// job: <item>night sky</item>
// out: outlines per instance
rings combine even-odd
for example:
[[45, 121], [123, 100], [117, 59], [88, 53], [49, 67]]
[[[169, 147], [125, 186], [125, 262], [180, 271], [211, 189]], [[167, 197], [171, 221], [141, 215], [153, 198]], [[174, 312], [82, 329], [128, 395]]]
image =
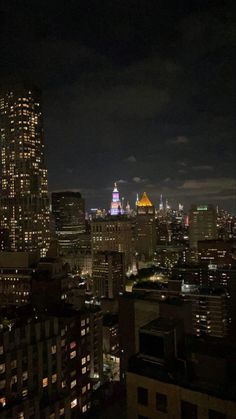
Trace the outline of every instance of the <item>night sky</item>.
[[227, 209], [235, 211], [235, 105], [233, 99], [235, 92], [235, 33], [232, 13], [234, 1], [180, 0], [135, 0], [74, 0], [40, 0], [1, 0], [0, 7], [1, 34], [0, 43], [0, 74], [2, 79], [9, 76], [34, 80], [42, 87], [44, 94], [43, 106], [46, 148], [50, 190], [71, 189], [81, 190], [89, 206], [109, 207], [113, 182], [118, 180], [121, 194], [134, 203], [136, 193], [146, 190], [157, 206], [161, 192], [174, 206], [181, 201], [187, 206], [191, 203], [218, 203]]

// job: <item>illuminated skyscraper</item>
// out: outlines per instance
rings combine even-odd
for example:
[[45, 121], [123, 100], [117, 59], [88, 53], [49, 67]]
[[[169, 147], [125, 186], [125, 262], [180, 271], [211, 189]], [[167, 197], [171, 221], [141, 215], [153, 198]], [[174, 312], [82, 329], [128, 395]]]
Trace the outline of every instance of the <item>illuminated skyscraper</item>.
[[49, 225], [49, 212], [48, 189], [47, 172], [44, 160], [44, 149], [41, 106], [41, 96], [39, 90], [23, 85], [16, 85], [11, 88], [0, 88], [0, 143], [1, 149], [0, 172], [0, 228], [5, 231], [8, 237], [6, 250], [17, 251], [28, 251], [39, 250], [41, 255], [45, 255], [49, 245], [50, 236]]
[[142, 198], [138, 201], [137, 206], [136, 229], [136, 249], [141, 259], [149, 260], [152, 259], [155, 250], [156, 242], [155, 216], [155, 208], [144, 191]]
[[110, 210], [111, 215], [118, 215], [123, 213], [121, 200], [120, 199], [119, 192], [117, 186], [117, 185], [115, 182], [112, 196], [112, 200]]

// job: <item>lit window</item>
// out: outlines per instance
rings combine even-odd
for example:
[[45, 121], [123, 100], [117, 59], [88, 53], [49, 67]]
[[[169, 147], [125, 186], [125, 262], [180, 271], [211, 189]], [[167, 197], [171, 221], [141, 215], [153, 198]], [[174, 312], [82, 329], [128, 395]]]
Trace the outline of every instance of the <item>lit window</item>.
[[22, 380], [24, 381], [28, 379], [28, 372], [26, 371], [25, 370], [22, 374]]
[[13, 369], [17, 367], [17, 360], [13, 360], [12, 362], [11, 360], [11, 368]]
[[23, 389], [22, 394], [23, 397], [26, 397], [28, 393], [28, 389]]
[[70, 354], [70, 359], [72, 359], [76, 357], [76, 351], [72, 351]]
[[81, 321], [81, 325], [82, 327], [85, 326], [85, 319]]
[[86, 386], [85, 386], [83, 387], [82, 388], [82, 394], [86, 393]]
[[76, 379], [75, 381], [74, 379], [71, 383], [71, 387], [70, 385], [71, 389], [75, 387], [77, 383]]
[[81, 362], [83, 366], [86, 362], [86, 357], [83, 357]]
[[85, 333], [85, 329], [82, 329], [81, 332], [81, 336], [84, 336], [86, 332]]
[[52, 377], [52, 383], [55, 383], [57, 380], [57, 374], [53, 374]]
[[83, 367], [82, 370], [82, 374], [85, 374], [87, 370], [86, 367]]
[[48, 377], [45, 377], [44, 379], [43, 377], [42, 384], [43, 387], [47, 387], [48, 385]]
[[83, 413], [87, 411], [87, 405], [85, 405], [82, 407], [82, 411]]
[[61, 416], [64, 415], [65, 410], [63, 409], [65, 408], [61, 408], [59, 412], [60, 417]]
[[4, 397], [0, 398], [0, 408], [2, 406], [3, 408], [6, 404], [6, 399], [7, 398]]
[[19, 411], [17, 418], [20, 419], [24, 419], [24, 413], [22, 410], [20, 413]]
[[55, 354], [56, 352], [56, 345], [52, 345], [51, 348], [51, 354]]
[[63, 380], [61, 384], [62, 388], [65, 388], [66, 384], [65, 380], [64, 382]]
[[90, 390], [91, 384], [90, 386], [90, 382], [89, 384], [88, 382], [87, 389]]
[[71, 409], [77, 406], [77, 398], [73, 400], [71, 402]]
[[1, 364], [0, 365], [0, 374], [5, 372], [5, 363]]

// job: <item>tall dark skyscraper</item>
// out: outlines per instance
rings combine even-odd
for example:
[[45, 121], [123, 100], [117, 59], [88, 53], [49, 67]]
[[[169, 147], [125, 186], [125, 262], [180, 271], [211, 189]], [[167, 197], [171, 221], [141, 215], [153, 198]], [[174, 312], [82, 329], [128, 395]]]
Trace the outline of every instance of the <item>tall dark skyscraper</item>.
[[52, 213], [54, 218], [56, 234], [59, 242], [61, 252], [64, 255], [75, 252], [78, 246], [80, 235], [85, 232], [85, 204], [84, 200], [79, 192], [69, 191], [65, 191], [61, 192], [52, 192]]
[[28, 251], [39, 250], [42, 256], [46, 254], [50, 242], [48, 188], [47, 171], [44, 159], [44, 148], [41, 105], [41, 95], [39, 90], [25, 85], [16, 85], [9, 88], [0, 88], [0, 146], [1, 150], [0, 173], [0, 229], [6, 232], [7, 238], [4, 250], [19, 251]]
[[198, 241], [203, 240], [214, 240], [217, 238], [216, 219], [216, 211], [214, 206], [210, 205], [200, 205], [196, 206], [192, 206], [189, 213], [189, 228], [190, 248], [197, 248]]

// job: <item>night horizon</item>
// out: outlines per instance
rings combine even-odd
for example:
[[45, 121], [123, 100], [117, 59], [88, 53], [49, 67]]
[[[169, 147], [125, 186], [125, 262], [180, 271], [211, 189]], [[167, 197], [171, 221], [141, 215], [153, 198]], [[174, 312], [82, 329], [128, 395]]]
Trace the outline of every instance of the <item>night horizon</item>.
[[27, 6], [27, 1], [19, 7], [4, 3], [1, 10], [6, 22], [12, 21], [11, 27], [3, 24], [1, 40], [2, 57], [1, 78], [15, 77], [34, 80], [43, 90], [43, 112], [45, 132], [46, 155], [49, 177], [49, 190], [79, 189], [87, 200], [87, 207], [108, 207], [113, 183], [117, 180], [122, 196], [134, 202], [136, 194], [147, 191], [158, 206], [160, 193], [175, 207], [180, 201], [187, 208], [190, 203], [212, 203], [235, 213], [235, 170], [234, 166], [235, 146], [235, 131], [233, 107], [233, 91], [234, 35], [229, 3], [215, 5], [201, 1], [195, 4], [173, 2], [171, 10], [165, 2], [152, 2], [147, 6], [145, 2], [111, 3], [105, 2], [92, 2], [88, 7], [72, 2], [64, 9], [62, 4], [52, 2], [41, 10], [37, 4]]
[[2, 0], [0, 7], [1, 26], [0, 35], [1, 62], [0, 71], [0, 419], [236, 419], [236, 166], [234, 93], [235, 89], [235, 27], [233, 19], [233, 1], [212, 0], [109, 0], [51, 0], [46, 3], [38, 0]]

